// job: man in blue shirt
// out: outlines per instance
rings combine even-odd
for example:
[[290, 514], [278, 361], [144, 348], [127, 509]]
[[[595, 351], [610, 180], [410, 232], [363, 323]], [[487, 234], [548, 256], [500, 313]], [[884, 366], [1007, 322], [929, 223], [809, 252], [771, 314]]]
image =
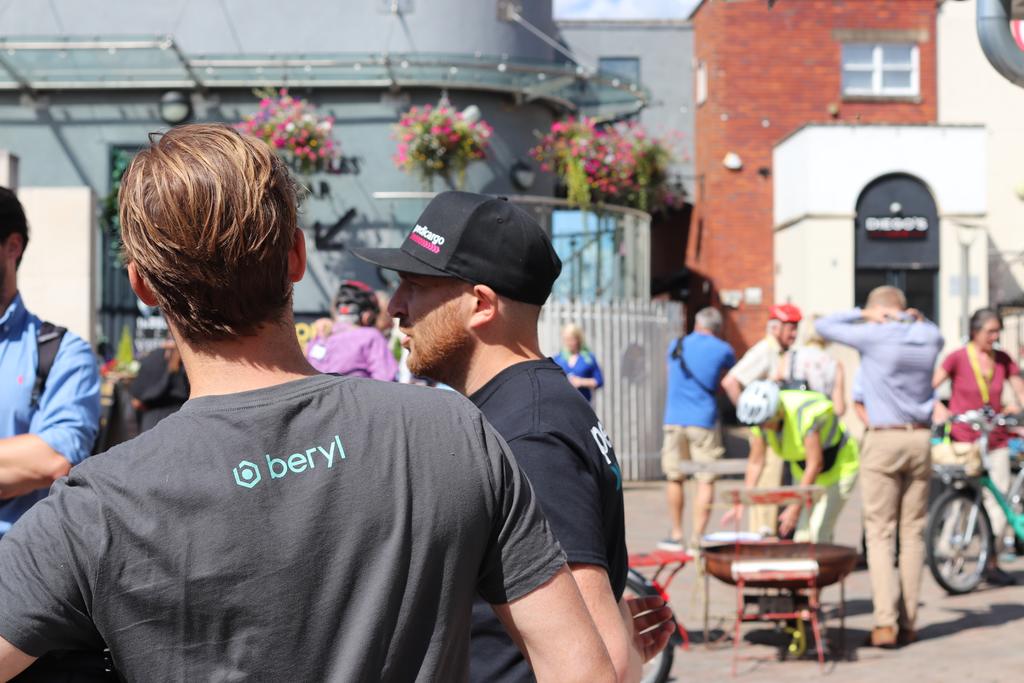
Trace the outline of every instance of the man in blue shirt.
[[97, 365], [88, 344], [70, 332], [64, 334], [38, 403], [32, 404], [38, 364], [37, 336], [42, 321], [26, 309], [17, 288], [17, 269], [28, 242], [27, 222], [21, 204], [11, 190], [0, 187], [0, 388], [0, 515], [0, 536], [35, 503], [46, 496], [49, 486], [89, 454], [97, 434], [99, 418], [99, 379]]
[[[662, 468], [667, 480], [667, 495], [671, 527], [670, 536], [658, 545], [665, 550], [683, 550], [682, 516], [684, 504], [683, 482], [685, 477], [680, 468], [681, 462], [688, 459], [705, 466], [724, 455], [715, 394], [723, 375], [736, 363], [733, 349], [718, 337], [722, 324], [722, 317], [718, 310], [708, 307], [696, 313], [694, 331], [685, 337], [675, 340], [670, 344], [667, 357], [668, 383], [664, 423], [664, 438], [662, 450]], [[690, 546], [697, 547], [707, 525], [714, 492], [715, 473], [708, 471], [698, 471], [693, 476], [697, 483], [697, 492], [693, 515], [693, 525]]]

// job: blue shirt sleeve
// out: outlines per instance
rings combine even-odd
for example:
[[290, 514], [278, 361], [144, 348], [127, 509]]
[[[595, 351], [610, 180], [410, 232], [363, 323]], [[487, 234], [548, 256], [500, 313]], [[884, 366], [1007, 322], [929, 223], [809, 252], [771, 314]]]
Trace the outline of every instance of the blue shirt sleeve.
[[877, 328], [871, 325], [860, 323], [862, 316], [861, 309], [856, 308], [851, 310], [832, 314], [818, 319], [815, 325], [817, 331], [826, 341], [836, 342], [852, 347], [862, 352], [877, 335]]
[[39, 408], [32, 417], [29, 432], [39, 437], [73, 464], [81, 462], [92, 450], [98, 431], [100, 408], [100, 382], [97, 365], [88, 343], [68, 332], [62, 341], [41, 397]]
[[727, 346], [727, 347], [722, 368], [723, 376], [736, 364], [736, 358], [735, 353], [731, 346]]
[[601, 366], [597, 365], [597, 358], [592, 356], [594, 363], [594, 372], [593, 377], [597, 384], [594, 388], [599, 389], [604, 386], [604, 375], [601, 374]]
[[570, 370], [568, 366], [568, 362], [566, 358], [562, 353], [559, 353], [551, 358], [568, 376]]

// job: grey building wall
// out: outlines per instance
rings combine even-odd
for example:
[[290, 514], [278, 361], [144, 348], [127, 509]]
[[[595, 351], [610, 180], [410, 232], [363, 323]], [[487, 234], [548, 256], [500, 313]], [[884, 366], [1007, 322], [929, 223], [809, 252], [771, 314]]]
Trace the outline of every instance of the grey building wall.
[[[356, 159], [359, 173], [342, 175], [316, 174], [314, 185], [327, 184], [327, 196], [306, 198], [299, 220], [312, 238], [314, 223], [333, 224], [351, 208], [357, 213], [339, 237], [347, 250], [312, 253], [309, 273], [296, 290], [296, 311], [307, 314], [325, 310], [338, 278], [356, 277], [377, 286], [385, 286], [375, 270], [348, 255], [347, 249], [354, 246], [389, 246], [398, 243], [423, 207], [421, 202], [377, 200], [373, 193], [447, 189], [438, 179], [432, 188], [396, 168], [392, 160], [396, 144], [391, 131], [401, 112], [410, 106], [438, 102], [438, 91], [417, 90], [392, 94], [369, 90], [297, 92], [318, 105], [319, 112], [336, 117], [335, 138], [340, 142], [343, 156]], [[35, 107], [25, 107], [17, 94], [0, 94], [0, 147], [18, 155], [21, 186], [91, 186], [101, 200], [111, 191], [111, 157], [113, 148], [140, 148], [146, 144], [150, 133], [167, 129], [156, 112], [159, 93], [125, 92], [96, 95], [87, 93], [46, 95]], [[489, 159], [469, 166], [464, 189], [495, 194], [509, 194], [521, 192], [512, 186], [508, 168], [536, 142], [535, 131], [546, 130], [554, 114], [542, 104], [513, 105], [506, 97], [487, 93], [450, 91], [451, 104], [460, 109], [474, 103], [495, 129]], [[245, 92], [214, 93], [197, 114], [195, 121], [235, 122], [257, 109], [257, 98]], [[547, 196], [553, 192], [553, 178], [539, 173], [532, 192]]]
[[692, 23], [682, 20], [557, 20], [561, 40], [588, 67], [597, 68], [600, 57], [637, 57], [640, 61], [640, 81], [652, 93], [652, 102], [639, 114], [639, 119], [652, 134], [660, 135], [675, 131], [682, 133], [681, 151], [686, 155], [673, 169], [681, 175], [692, 198], [694, 119], [694, 88], [692, 62], [694, 45]]
[[[406, 11], [396, 15], [382, 10], [391, 0], [309, 0], [300, 4], [266, 0], [172, 0], [164, 2], [54, 0], [50, 2], [0, 3], [0, 37], [117, 36], [170, 35], [186, 54], [287, 54], [404, 52], [508, 55], [514, 59], [555, 61], [552, 49], [519, 25], [499, 21], [496, 0], [400, 0]], [[431, 189], [396, 168], [392, 159], [397, 144], [391, 135], [400, 113], [415, 104], [437, 103], [441, 93], [438, 89], [292, 89], [292, 93], [306, 98], [336, 119], [335, 135], [344, 156], [357, 159], [359, 174], [316, 175], [315, 186], [325, 182], [330, 191], [325, 197], [309, 197], [302, 208], [301, 221], [311, 239], [314, 223], [333, 224], [351, 208], [357, 212], [340, 236], [346, 250], [311, 253], [309, 274], [296, 288], [295, 307], [300, 315], [324, 312], [339, 278], [356, 277], [378, 288], [388, 284], [376, 271], [347, 254], [352, 246], [398, 244], [424, 203], [377, 200], [374, 192], [445, 189], [439, 181]], [[113, 148], [139, 148], [146, 144], [149, 133], [167, 128], [158, 115], [159, 90], [49, 93], [31, 101], [14, 92], [0, 92], [0, 147], [19, 156], [21, 186], [91, 186], [101, 201], [111, 190], [111, 157]], [[536, 143], [536, 132], [546, 130], [559, 114], [541, 100], [518, 104], [508, 95], [451, 88], [446, 95], [458, 110], [475, 103], [495, 131], [488, 160], [470, 166], [464, 189], [495, 194], [519, 193], [510, 181], [509, 167]], [[195, 96], [195, 121], [237, 122], [257, 109], [258, 99], [246, 90], [215, 90]], [[549, 34], [554, 33], [550, 0], [523, 2], [523, 16]], [[553, 178], [539, 173], [531, 193], [549, 196], [553, 191]], [[116, 289], [128, 309], [135, 300], [122, 282]], [[108, 332], [120, 330], [121, 320], [107, 321]]]
[[[357, 52], [425, 52], [498, 55], [552, 59], [552, 49], [518, 25], [498, 21], [498, 0], [394, 0], [402, 12], [391, 14], [392, 0], [305, 0], [298, 2], [271, 0], [17, 0], [0, 7], [0, 33], [5, 36], [109, 36], [172, 35], [184, 51], [191, 54]], [[549, 35], [555, 31], [551, 0], [529, 0], [520, 3], [522, 16]]]

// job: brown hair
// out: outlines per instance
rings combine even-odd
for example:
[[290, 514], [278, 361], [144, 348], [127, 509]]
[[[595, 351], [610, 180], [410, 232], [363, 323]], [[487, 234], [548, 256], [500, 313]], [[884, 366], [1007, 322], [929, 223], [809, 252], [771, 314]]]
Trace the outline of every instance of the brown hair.
[[266, 144], [224, 125], [195, 124], [175, 128], [159, 137], [151, 133], [151, 146], [136, 155], [120, 183], [120, 218], [125, 260], [134, 264], [153, 292], [163, 313], [185, 339], [195, 344], [253, 335], [263, 323], [274, 321], [291, 307], [292, 286], [288, 276], [288, 258], [296, 229], [297, 189], [286, 168]]

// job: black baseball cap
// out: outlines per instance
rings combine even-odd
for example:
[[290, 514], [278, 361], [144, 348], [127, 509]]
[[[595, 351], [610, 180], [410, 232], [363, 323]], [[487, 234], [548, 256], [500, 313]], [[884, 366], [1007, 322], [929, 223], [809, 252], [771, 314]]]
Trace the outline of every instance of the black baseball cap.
[[563, 266], [544, 230], [530, 214], [501, 197], [497, 198], [468, 192], [448, 191], [439, 194], [429, 203], [400, 247], [354, 249], [353, 253], [363, 260], [390, 270], [422, 275], [458, 278], [474, 284], [488, 285], [498, 294], [514, 300], [543, 306]]

